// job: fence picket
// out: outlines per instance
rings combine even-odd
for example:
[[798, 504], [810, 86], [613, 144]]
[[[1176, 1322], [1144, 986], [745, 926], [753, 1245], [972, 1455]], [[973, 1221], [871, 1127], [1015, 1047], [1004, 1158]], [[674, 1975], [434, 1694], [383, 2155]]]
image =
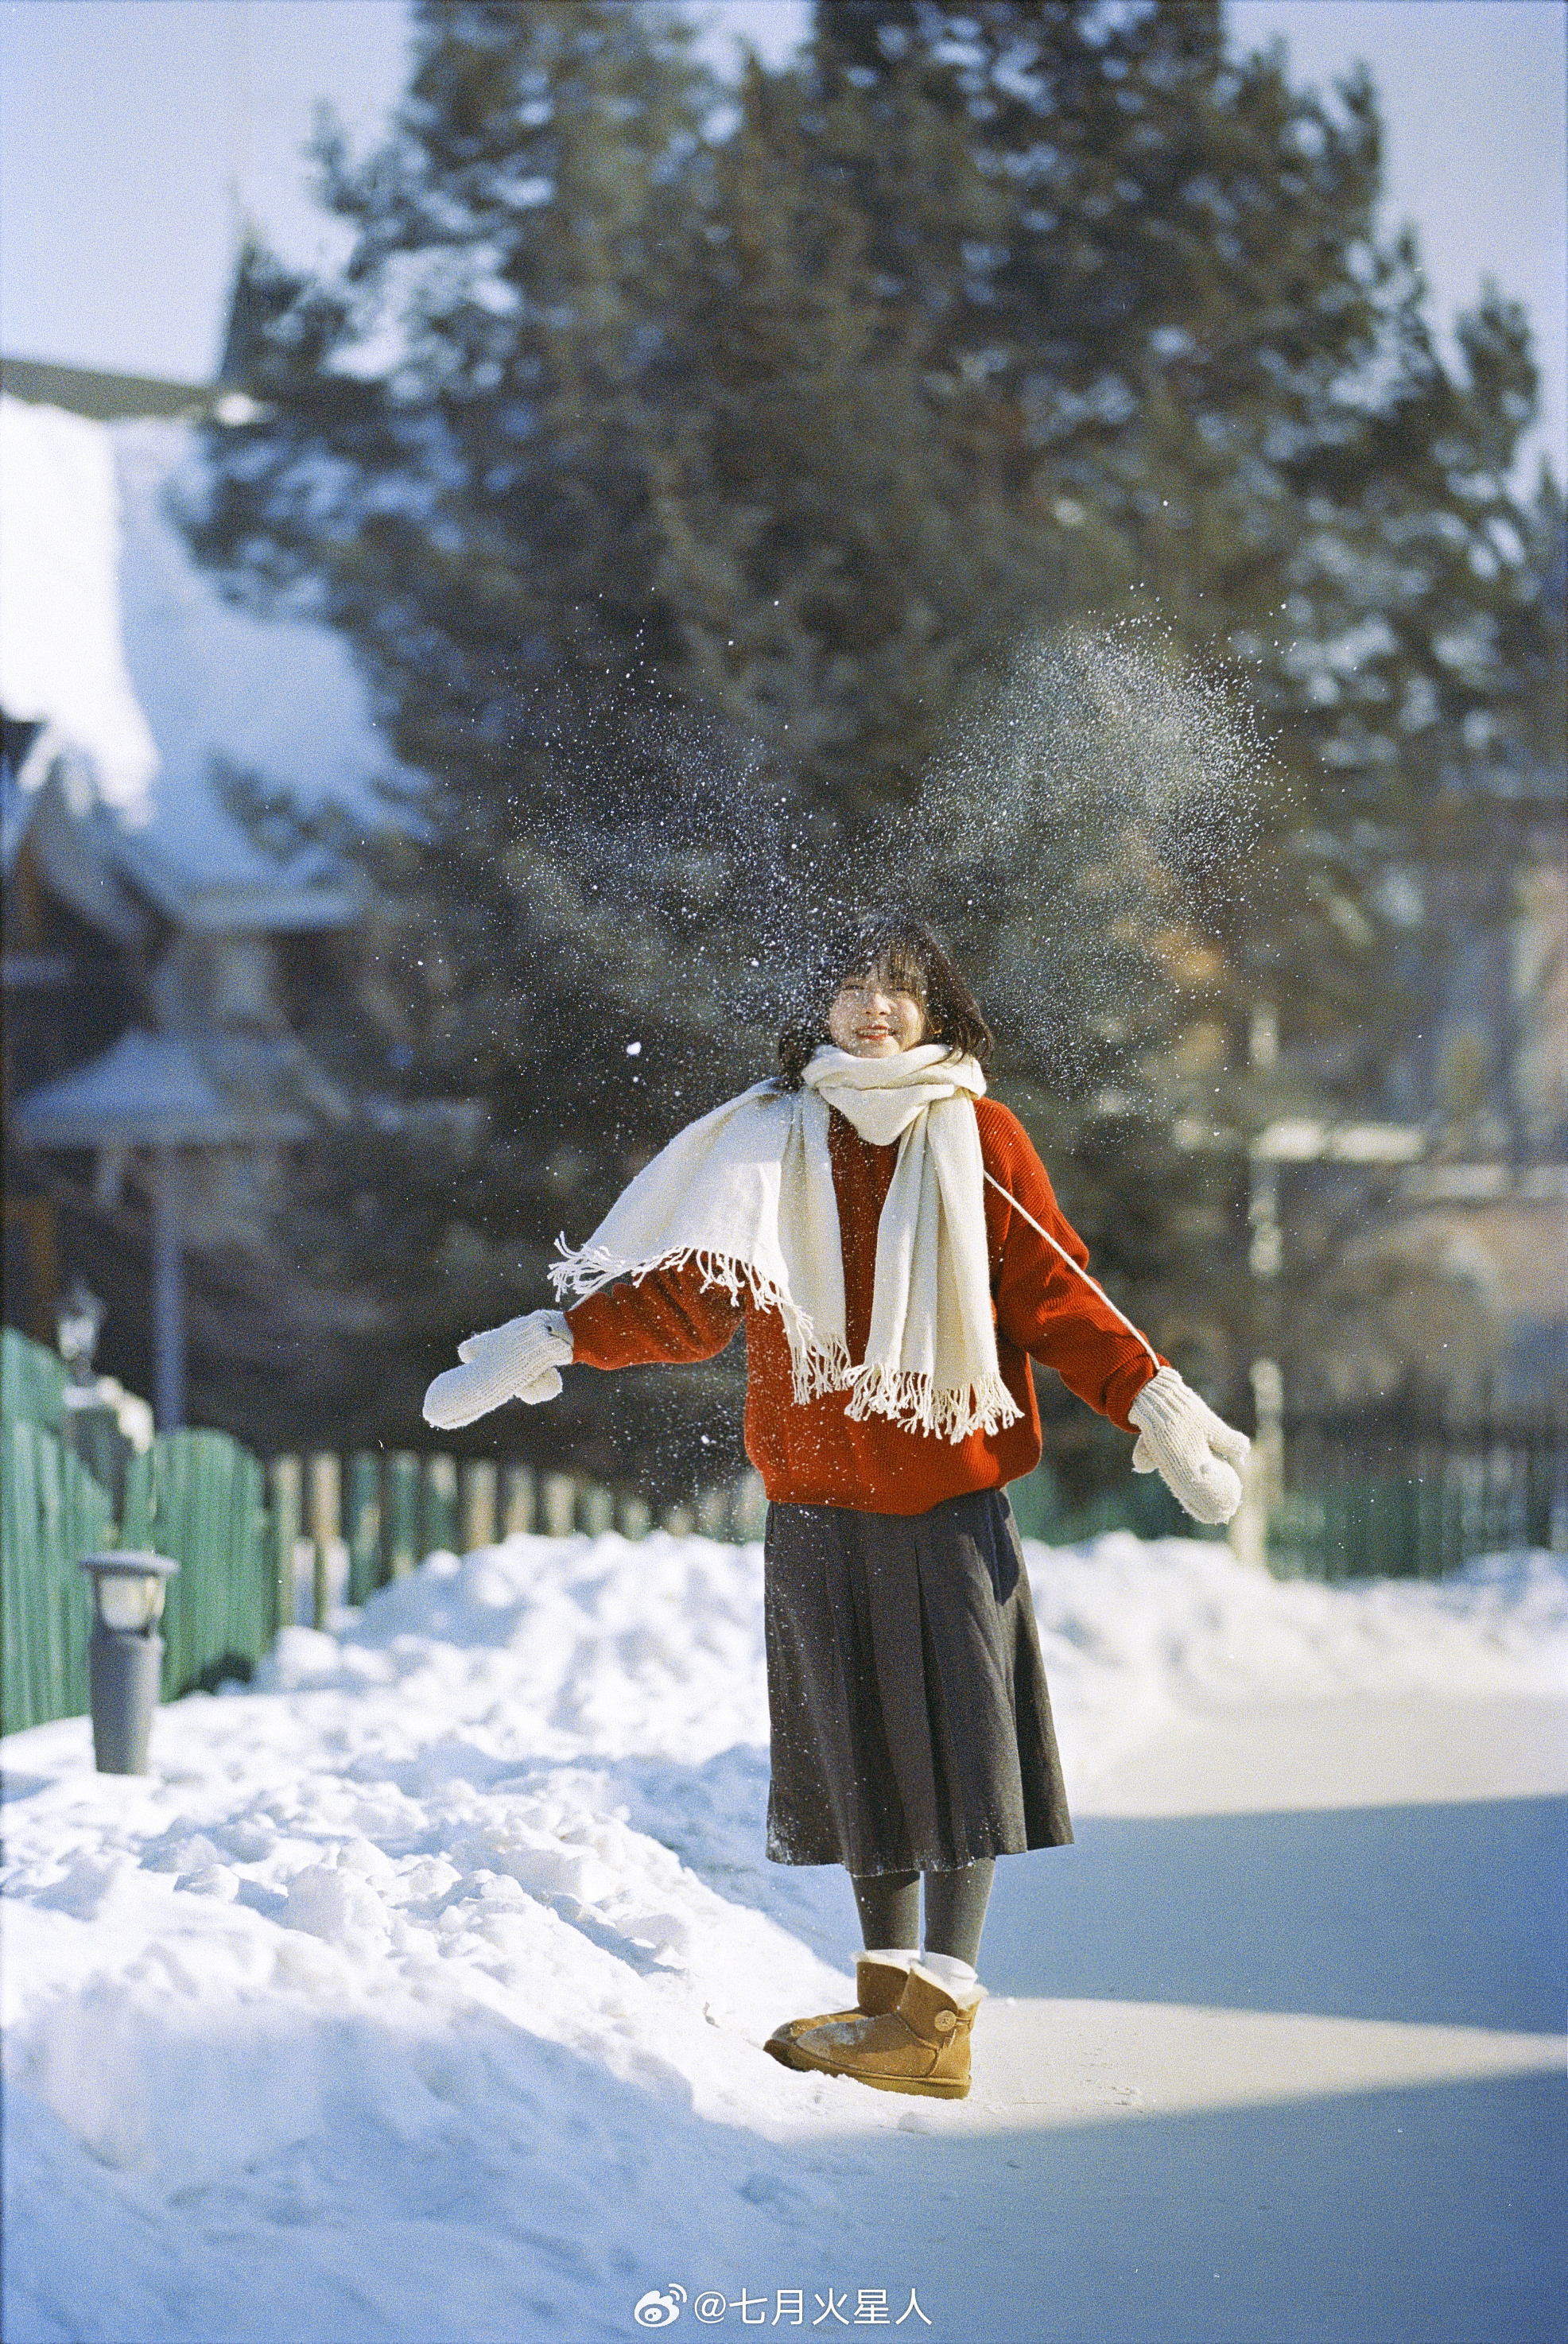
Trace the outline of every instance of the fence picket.
[[301, 1533], [303, 1478], [300, 1460], [284, 1454], [272, 1459], [268, 1476], [271, 1502], [274, 1586], [273, 1609], [277, 1629], [295, 1624], [295, 1587], [296, 1549]]
[[1552, 1542], [1553, 1480], [1550, 1453], [1544, 1442], [1538, 1438], [1529, 1446], [1525, 1466], [1525, 1541], [1532, 1547], [1548, 1548]]
[[698, 1534], [721, 1541], [728, 1535], [731, 1518], [731, 1493], [727, 1489], [717, 1488], [703, 1491], [697, 1500], [695, 1510], [695, 1523]]
[[640, 1541], [648, 1535], [652, 1521], [652, 1513], [646, 1500], [634, 1494], [626, 1494], [619, 1498], [616, 1508], [616, 1526], [628, 1540]]
[[455, 1551], [458, 1545], [458, 1470], [456, 1459], [443, 1453], [428, 1455], [424, 1460], [422, 1523], [423, 1552]]
[[44, 1580], [40, 1663], [44, 1682], [37, 1689], [40, 1697], [48, 1700], [48, 1689], [65, 1682], [64, 1591], [65, 1544], [61, 1487], [62, 1453], [56, 1441], [46, 1440], [35, 1444], [35, 1466]]
[[511, 1463], [502, 1468], [501, 1528], [502, 1537], [530, 1533], [534, 1527], [535, 1478], [531, 1469], [525, 1465]]
[[544, 1535], [564, 1537], [572, 1534], [575, 1527], [576, 1501], [576, 1483], [570, 1474], [556, 1472], [544, 1475], [540, 1483], [540, 1530]]
[[388, 1456], [385, 1480], [386, 1525], [385, 1566], [388, 1579], [399, 1579], [410, 1573], [420, 1558], [420, 1459], [412, 1452], [400, 1451]]
[[494, 1544], [497, 1533], [498, 1469], [492, 1460], [471, 1460], [465, 1462], [460, 1470], [460, 1548], [466, 1553]]
[[40, 1722], [46, 1713], [36, 1705], [36, 1642], [42, 1624], [35, 1591], [43, 1577], [43, 1559], [38, 1547], [35, 1428], [29, 1421], [6, 1424], [6, 1469], [4, 1491], [5, 1615], [5, 1726], [7, 1733]]
[[348, 1495], [344, 1532], [349, 1549], [349, 1602], [362, 1607], [381, 1581], [381, 1526], [380, 1460], [376, 1452], [359, 1451], [349, 1457], [347, 1481]]
[[341, 1537], [341, 1477], [339, 1459], [332, 1452], [317, 1452], [309, 1462], [309, 1535], [312, 1543], [312, 1625], [324, 1629], [329, 1611], [331, 1565]]

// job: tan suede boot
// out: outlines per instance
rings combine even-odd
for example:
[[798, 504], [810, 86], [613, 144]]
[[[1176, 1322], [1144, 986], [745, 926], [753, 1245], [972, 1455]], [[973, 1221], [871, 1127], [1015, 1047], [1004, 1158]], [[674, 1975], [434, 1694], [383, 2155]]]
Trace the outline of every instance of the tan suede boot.
[[911, 1967], [895, 2008], [884, 2014], [828, 2018], [794, 2037], [791, 2064], [803, 2068], [847, 2076], [875, 2089], [960, 2099], [970, 2091], [971, 2027], [984, 1990], [976, 1987], [958, 1998], [919, 1965]]
[[855, 2009], [799, 2018], [783, 2024], [763, 2046], [771, 2056], [790, 2067], [803, 2068], [807, 2063], [794, 2057], [794, 2043], [803, 2033], [824, 2025], [846, 2022], [861, 2016], [882, 2015], [895, 2009], [904, 1990], [910, 1965], [909, 1961], [863, 1953], [856, 1964], [857, 2001]]

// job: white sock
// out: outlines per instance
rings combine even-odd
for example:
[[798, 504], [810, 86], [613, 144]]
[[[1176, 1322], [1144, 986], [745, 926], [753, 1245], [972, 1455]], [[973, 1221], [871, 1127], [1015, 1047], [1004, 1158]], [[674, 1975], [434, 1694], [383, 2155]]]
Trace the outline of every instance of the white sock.
[[958, 1957], [938, 1952], [926, 1951], [920, 1956], [921, 1966], [929, 1972], [957, 1998], [961, 1999], [974, 1990], [977, 1983], [976, 1970]]
[[875, 1949], [867, 1947], [863, 1949], [856, 1958], [878, 1961], [909, 1966], [921, 1959], [917, 1947]]

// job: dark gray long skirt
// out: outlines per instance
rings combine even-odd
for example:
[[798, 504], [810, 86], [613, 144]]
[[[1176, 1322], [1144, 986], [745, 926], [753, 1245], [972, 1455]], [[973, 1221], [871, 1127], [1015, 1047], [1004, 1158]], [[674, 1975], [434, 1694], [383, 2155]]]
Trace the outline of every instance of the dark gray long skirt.
[[842, 1864], [855, 1874], [957, 1868], [977, 1860], [1073, 1840], [1022, 1550], [1006, 1496], [996, 1490], [964, 1495], [909, 1518], [823, 1506], [772, 1505], [765, 1539], [765, 1626], [772, 1739], [767, 1854], [775, 1863]]

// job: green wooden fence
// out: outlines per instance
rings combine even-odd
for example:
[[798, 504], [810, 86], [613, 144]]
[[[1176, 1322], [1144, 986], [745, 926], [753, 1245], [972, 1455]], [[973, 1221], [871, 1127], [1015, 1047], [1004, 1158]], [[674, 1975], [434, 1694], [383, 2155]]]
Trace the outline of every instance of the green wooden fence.
[[[1285, 1425], [1285, 1489], [1269, 1521], [1268, 1561], [1276, 1577], [1307, 1576], [1333, 1582], [1360, 1579], [1443, 1576], [1480, 1555], [1522, 1547], [1568, 1549], [1568, 1416], [1560, 1397], [1544, 1396], [1473, 1417], [1442, 1417], [1407, 1402], [1291, 1415]], [[1009, 1487], [1008, 1495], [1023, 1535], [1056, 1544], [1076, 1544], [1108, 1531], [1127, 1529], [1145, 1538], [1228, 1535], [1190, 1522], [1157, 1476], [1128, 1477], [1077, 1509], [1064, 1504], [1047, 1464]]]
[[162, 1682], [165, 1698], [247, 1674], [269, 1643], [276, 1628], [272, 1525], [266, 1503], [263, 1470], [258, 1460], [227, 1436], [213, 1430], [183, 1430], [160, 1437], [129, 1464], [120, 1544], [148, 1549], [179, 1562], [181, 1571], [169, 1583], [162, 1627], [166, 1645]]
[[1277, 1574], [1339, 1581], [1371, 1577], [1440, 1577], [1481, 1554], [1521, 1548], [1568, 1548], [1568, 1416], [1560, 1399], [1543, 1397], [1533, 1404], [1467, 1418], [1444, 1418], [1410, 1403], [1290, 1418], [1286, 1424], [1286, 1490], [1270, 1524], [1270, 1563]]
[[761, 1538], [766, 1502], [756, 1474], [667, 1508], [659, 1518], [637, 1492], [605, 1488], [573, 1473], [540, 1471], [520, 1461], [455, 1458], [441, 1452], [359, 1450], [342, 1458], [330, 1453], [273, 1458], [267, 1477], [276, 1571], [274, 1618], [278, 1624], [325, 1618], [335, 1588], [356, 1606], [439, 1548], [465, 1553], [520, 1533], [561, 1536], [614, 1531], [639, 1540], [655, 1527], [731, 1541]]
[[0, 1620], [3, 1623], [3, 1677], [0, 1681], [0, 1731], [12, 1732], [87, 1708], [86, 1653], [90, 1605], [78, 1560], [113, 1541], [113, 1509], [106, 1492], [51, 1432], [19, 1417], [0, 1423]]
[[[119, 1521], [113, 1499], [71, 1445], [87, 1430], [83, 1414], [66, 1406], [66, 1369], [54, 1354], [6, 1328], [3, 1353], [3, 1674], [0, 1717], [5, 1732], [86, 1712], [90, 1597], [78, 1561], [96, 1550], [147, 1547], [179, 1562], [163, 1614], [165, 1698], [248, 1675], [281, 1625], [325, 1621], [336, 1594], [356, 1606], [439, 1547], [468, 1551], [520, 1532], [647, 1535], [654, 1518], [640, 1496], [521, 1464], [402, 1450], [275, 1457], [266, 1466], [222, 1432], [189, 1429], [160, 1436], [126, 1465]], [[757, 1477], [666, 1511], [663, 1527], [723, 1538], [760, 1536], [764, 1509]]]

